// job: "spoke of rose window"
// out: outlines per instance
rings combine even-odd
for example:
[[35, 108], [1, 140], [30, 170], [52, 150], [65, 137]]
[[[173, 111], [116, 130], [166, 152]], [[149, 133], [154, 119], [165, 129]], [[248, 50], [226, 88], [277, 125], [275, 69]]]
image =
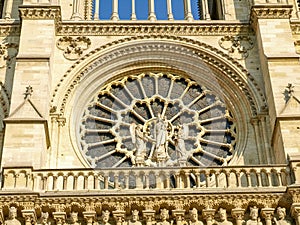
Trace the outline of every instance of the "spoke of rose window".
[[189, 158], [200, 166], [206, 166], [198, 160], [198, 159], [193, 156], [192, 156]]
[[111, 167], [113, 168], [116, 168], [117, 167], [125, 161], [128, 157], [125, 155], [124, 157], [115, 164]]
[[97, 161], [101, 160], [111, 155], [116, 152], [115, 148], [114, 150], [112, 150], [105, 154], [100, 156], [101, 157], [97, 157], [96, 156], [95, 161]]
[[100, 141], [102, 142], [97, 142], [89, 144], [88, 145], [89, 148], [94, 147], [101, 145], [110, 144], [116, 142], [116, 140], [114, 139], [108, 139], [110, 140]]

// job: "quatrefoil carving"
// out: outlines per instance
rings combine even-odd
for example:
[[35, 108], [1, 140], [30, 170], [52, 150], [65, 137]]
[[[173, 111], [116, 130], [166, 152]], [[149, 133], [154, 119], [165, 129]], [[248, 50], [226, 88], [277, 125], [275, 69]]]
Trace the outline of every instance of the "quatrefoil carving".
[[88, 49], [91, 44], [91, 42], [89, 38], [85, 37], [79, 37], [75, 38], [71, 37], [63, 37], [59, 39], [57, 43], [57, 47], [61, 50], [65, 51], [64, 52], [63, 54], [65, 58], [71, 60], [75, 60], [81, 57], [83, 53], [84, 50]]
[[249, 54], [249, 50], [253, 48], [254, 44], [252, 40], [249, 36], [224, 36], [219, 40], [219, 44], [223, 49], [228, 50], [228, 53], [231, 57], [239, 60], [247, 58]]

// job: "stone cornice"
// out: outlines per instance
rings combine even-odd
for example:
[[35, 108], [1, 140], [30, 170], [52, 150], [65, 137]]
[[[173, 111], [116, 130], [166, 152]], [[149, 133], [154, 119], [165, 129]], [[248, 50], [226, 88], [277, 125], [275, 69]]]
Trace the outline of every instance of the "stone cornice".
[[108, 21], [86, 21], [74, 22], [70, 21], [68, 22], [63, 22], [57, 26], [56, 31], [57, 35], [66, 35], [70, 36], [75, 35], [79, 36], [82, 35], [108, 35], [115, 36], [136, 35], [149, 34], [153, 35], [156, 34], [165, 35], [163, 34], [172, 35], [186, 35], [190, 36], [197, 35], [215, 35], [244, 34], [248, 34], [252, 31], [249, 23], [233, 22], [226, 21], [226, 23], [220, 23], [220, 21], [198, 21], [188, 23], [184, 21], [180, 22], [171, 23], [167, 21], [166, 22], [162, 21], [154, 23], [149, 22], [135, 21], [126, 22], [120, 21], [116, 22]]
[[49, 20], [53, 19], [57, 22], [61, 21], [61, 11], [60, 6], [41, 6], [33, 5], [35, 6], [29, 5], [21, 5], [23, 6], [19, 6], [19, 10], [21, 19], [34, 20], [38, 19], [41, 20]]
[[279, 4], [273, 5], [274, 4], [271, 4], [267, 5], [256, 5], [252, 7], [251, 12], [251, 19], [252, 21], [256, 21], [258, 19], [289, 19], [291, 16], [293, 6], [291, 5], [283, 5]]
[[21, 26], [19, 22], [20, 21], [9, 21], [1, 19], [0, 22], [0, 37], [15, 36], [19, 36], [20, 34]]
[[300, 21], [298, 20], [296, 21], [291, 21], [290, 23], [291, 29], [293, 34], [300, 34]]

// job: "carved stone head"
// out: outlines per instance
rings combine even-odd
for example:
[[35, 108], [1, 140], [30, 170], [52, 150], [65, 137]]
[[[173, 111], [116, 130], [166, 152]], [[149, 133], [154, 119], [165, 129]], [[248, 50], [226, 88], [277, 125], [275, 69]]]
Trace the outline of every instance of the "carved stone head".
[[137, 210], [133, 210], [132, 213], [132, 221], [135, 222], [139, 220], [139, 211]]
[[190, 219], [194, 222], [198, 220], [198, 212], [196, 208], [193, 208], [193, 209], [189, 211], [190, 217]]
[[252, 220], [256, 220], [258, 217], [258, 209], [255, 205], [254, 207], [250, 207], [250, 216]]
[[161, 213], [160, 214], [161, 220], [167, 220], [169, 217], [169, 211], [166, 209], [161, 209]]
[[76, 212], [71, 212], [70, 218], [72, 223], [76, 223], [78, 220], [78, 213]]
[[102, 212], [102, 220], [105, 224], [106, 223], [109, 221], [110, 212], [107, 210], [103, 211]]
[[10, 207], [9, 210], [9, 218], [11, 219], [15, 219], [17, 216], [17, 209], [14, 207]]
[[219, 211], [220, 220], [223, 221], [227, 220], [227, 218], [226, 209], [220, 208]]
[[278, 207], [277, 210], [278, 218], [281, 219], [285, 218], [286, 214], [286, 209], [284, 208]]

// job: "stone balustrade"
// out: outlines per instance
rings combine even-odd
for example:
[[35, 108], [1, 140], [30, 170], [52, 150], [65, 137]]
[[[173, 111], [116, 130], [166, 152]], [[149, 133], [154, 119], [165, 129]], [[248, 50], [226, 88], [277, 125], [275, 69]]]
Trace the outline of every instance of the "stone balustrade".
[[222, 189], [229, 190], [243, 189], [256, 187], [257, 188], [284, 187], [293, 183], [291, 179], [289, 168], [284, 164], [279, 166], [262, 166], [256, 167], [246, 166], [240, 167], [239, 166], [206, 168], [196, 167], [149, 168], [151, 167], [139, 168], [105, 169], [95, 169], [69, 170], [65, 169], [59, 170], [34, 170], [31, 168], [3, 168], [3, 179], [2, 190], [16, 190], [24, 189], [41, 192], [48, 191], [59, 191], [104, 190], [108, 191], [112, 190], [135, 191], [152, 189], [157, 190], [206, 190], [218, 190]]

